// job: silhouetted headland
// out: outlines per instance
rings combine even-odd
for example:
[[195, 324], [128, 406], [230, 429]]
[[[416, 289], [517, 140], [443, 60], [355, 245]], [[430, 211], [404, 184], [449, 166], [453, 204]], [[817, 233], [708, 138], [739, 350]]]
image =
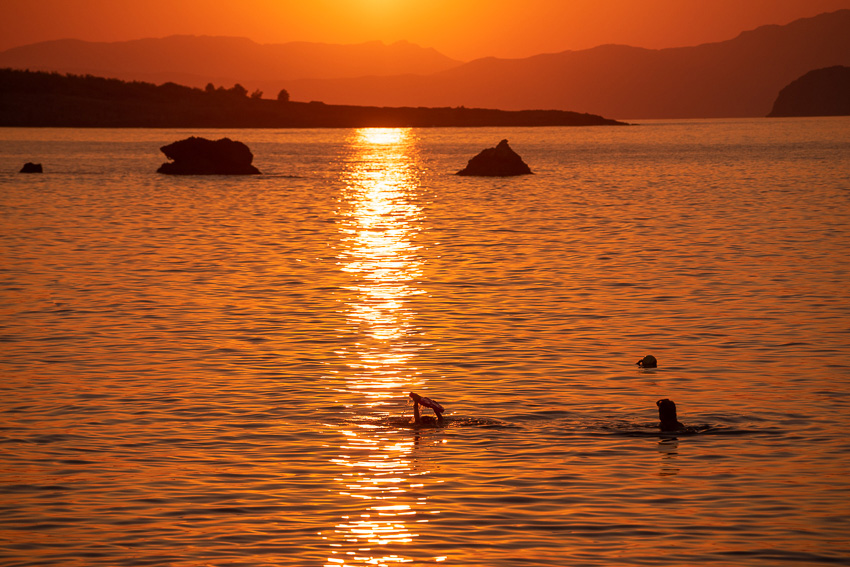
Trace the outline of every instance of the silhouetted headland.
[[811, 71], [792, 82], [781, 90], [768, 117], [819, 116], [845, 116], [850, 115], [850, 67], [842, 66], [834, 66]]
[[241, 175], [260, 174], [259, 170], [252, 165], [253, 155], [248, 146], [241, 142], [224, 138], [214, 141], [199, 137], [191, 137], [159, 148], [172, 162], [163, 163], [156, 172], [174, 175]]
[[288, 128], [357, 127], [476, 127], [625, 125], [625, 123], [595, 115], [555, 110], [506, 111], [475, 108], [382, 107], [329, 105], [319, 102], [291, 102], [286, 95], [277, 100], [263, 99], [260, 92], [249, 95], [245, 87], [197, 89], [171, 83], [159, 85], [141, 82], [126, 82], [115, 79], [2, 69], [0, 73], [0, 126], [11, 127], [151, 127], [174, 128]]
[[465, 168], [457, 172], [457, 175], [468, 176], [512, 176], [532, 174], [530, 168], [522, 159], [509, 145], [507, 140], [503, 139], [496, 147], [484, 149], [469, 161]]

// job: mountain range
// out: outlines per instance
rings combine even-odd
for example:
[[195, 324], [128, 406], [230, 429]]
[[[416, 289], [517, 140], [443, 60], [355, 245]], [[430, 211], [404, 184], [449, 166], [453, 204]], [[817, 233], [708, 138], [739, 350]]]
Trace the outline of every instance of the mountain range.
[[813, 69], [850, 64], [850, 10], [842, 10], [788, 23], [759, 27], [727, 41], [680, 48], [651, 49], [614, 45], [515, 59], [482, 58], [462, 64], [435, 51], [404, 42], [387, 45], [377, 42], [348, 46], [304, 43], [262, 45], [240, 38], [178, 36], [113, 43], [93, 43], [74, 40], [53, 41], [14, 48], [0, 53], [0, 67], [96, 74], [128, 80], [171, 81], [200, 87], [209, 82], [228, 85], [238, 82], [252, 90], [260, 89], [272, 96], [285, 87], [294, 100], [320, 100], [326, 103], [389, 106], [458, 106], [515, 109], [557, 109], [591, 113], [619, 119], [744, 117], [768, 115], [779, 91], [791, 81]]
[[263, 45], [246, 38], [211, 36], [175, 36], [116, 42], [90, 42], [72, 39], [55, 40], [13, 48], [0, 53], [0, 67], [103, 76], [125, 80], [142, 80], [150, 82], [172, 82], [202, 87], [210, 82], [232, 86], [235, 82], [253, 87], [260, 83], [289, 81], [295, 79], [334, 79], [373, 75], [382, 76], [409, 73], [430, 74], [458, 66], [461, 62], [447, 57], [434, 50], [402, 41], [387, 45], [377, 41], [350, 45], [297, 42]]

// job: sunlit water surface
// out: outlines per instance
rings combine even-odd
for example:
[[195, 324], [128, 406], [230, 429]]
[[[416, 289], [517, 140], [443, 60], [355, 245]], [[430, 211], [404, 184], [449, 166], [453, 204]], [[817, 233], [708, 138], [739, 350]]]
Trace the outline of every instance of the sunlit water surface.
[[[441, 564], [467, 566], [848, 564], [850, 552], [850, 119], [651, 122], [628, 128], [238, 131], [0, 129], [0, 560], [1, 565], [348, 566]], [[169, 177], [156, 174], [160, 146], [193, 134], [235, 137], [251, 146], [261, 177]], [[458, 178], [451, 173], [505, 137], [536, 175], [504, 179]], [[433, 397], [448, 409], [445, 428], [413, 429], [409, 390]], [[686, 435], [658, 434], [655, 400], [675, 399], [681, 421], [708, 431]], [[661, 361], [657, 370], [639, 370], [634, 362], [649, 352]], [[25, 161], [41, 161], [45, 175], [15, 173]]]

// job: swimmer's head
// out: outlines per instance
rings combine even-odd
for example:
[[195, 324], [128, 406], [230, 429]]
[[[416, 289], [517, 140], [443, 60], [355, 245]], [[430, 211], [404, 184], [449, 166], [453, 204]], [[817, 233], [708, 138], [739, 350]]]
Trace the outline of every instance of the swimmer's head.
[[667, 399], [661, 399], [656, 402], [657, 406], [659, 410], [659, 417], [662, 421], [669, 420], [677, 421], [677, 412], [675, 403], [671, 400]]
[[660, 427], [661, 431], [674, 431], [685, 427], [677, 420], [677, 411], [675, 403], [671, 400], [667, 399], [661, 399], [656, 402], [659, 411]]
[[415, 422], [415, 426], [420, 427], [441, 427], [443, 424], [442, 420], [429, 415], [425, 415], [420, 417], [419, 421]]

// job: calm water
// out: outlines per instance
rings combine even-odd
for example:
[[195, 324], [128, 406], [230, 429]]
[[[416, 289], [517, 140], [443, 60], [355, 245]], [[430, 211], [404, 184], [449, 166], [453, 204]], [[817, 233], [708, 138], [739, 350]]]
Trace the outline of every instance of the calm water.
[[[0, 561], [2, 565], [340, 566], [784, 565], [848, 564], [850, 557], [850, 118], [647, 123], [630, 128], [239, 131], [199, 132], [246, 141], [263, 176], [171, 178], [153, 173], [164, 158], [157, 148], [197, 131], [0, 129]], [[459, 178], [450, 174], [505, 136], [537, 175], [508, 179]], [[414, 430], [405, 396], [411, 389], [439, 400], [449, 410], [446, 428]], [[655, 400], [675, 399], [681, 422], [711, 429], [697, 435], [659, 435]], [[42, 177], [14, 174], [26, 160], [45, 163]], [[658, 370], [638, 370], [634, 362], [650, 352], [660, 359]]]

